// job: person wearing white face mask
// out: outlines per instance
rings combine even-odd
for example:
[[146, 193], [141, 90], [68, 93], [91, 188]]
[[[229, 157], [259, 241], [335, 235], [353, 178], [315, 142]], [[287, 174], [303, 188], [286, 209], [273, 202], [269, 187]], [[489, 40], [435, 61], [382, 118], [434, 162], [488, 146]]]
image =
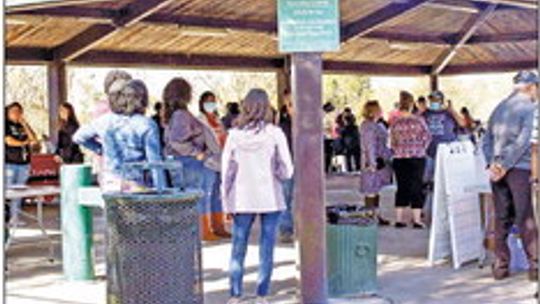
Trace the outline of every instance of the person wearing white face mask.
[[[219, 147], [215, 147], [221, 152], [224, 146], [227, 136], [227, 131], [222, 123], [218, 113], [218, 106], [215, 94], [210, 91], [206, 91], [200, 96], [199, 103], [199, 110], [201, 114], [199, 118], [206, 127], [206, 130], [213, 132], [213, 135], [217, 140]], [[220, 190], [221, 181], [219, 172], [216, 172], [216, 179], [214, 183], [211, 198], [210, 209], [210, 229], [217, 237], [226, 238], [230, 238], [230, 233], [226, 230], [224, 220], [226, 220], [222, 211]]]

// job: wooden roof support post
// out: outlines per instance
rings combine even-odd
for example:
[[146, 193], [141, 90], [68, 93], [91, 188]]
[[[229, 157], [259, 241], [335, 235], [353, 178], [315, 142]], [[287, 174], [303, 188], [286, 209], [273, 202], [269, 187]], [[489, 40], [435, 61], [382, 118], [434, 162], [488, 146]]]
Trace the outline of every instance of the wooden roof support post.
[[322, 59], [320, 53], [296, 53], [291, 55], [292, 93], [296, 117], [293, 126], [293, 137], [295, 156], [294, 162], [296, 170], [295, 175], [295, 191], [294, 195], [296, 228], [299, 242], [301, 302], [313, 304], [327, 304], [326, 243], [325, 176], [323, 167], [322, 84]]
[[396, 3], [392, 3], [358, 20], [346, 25], [342, 31], [341, 40], [346, 41], [355, 37], [365, 35], [380, 26], [384, 23], [401, 15], [431, 0], [411, 0], [409, 1]]
[[[533, 192], [534, 199], [532, 200], [536, 202], [535, 210], [538, 210], [535, 213], [537, 228], [540, 229], [540, 212], [538, 212], [540, 204], [540, 190], [536, 187], [533, 186], [534, 191]], [[537, 144], [536, 147], [537, 151], [536, 156], [536, 163], [537, 169], [536, 167], [537, 172], [540, 172], [540, 145]], [[537, 15], [537, 26], [540, 25], [540, 5], [537, 9], [538, 14]], [[537, 73], [540, 73], [540, 56], [537, 55]], [[537, 294], [540, 293], [540, 276], [538, 276], [537, 281]], [[537, 126], [540, 126], [540, 115], [534, 118], [539, 120]], [[540, 102], [537, 102], [537, 111], [540, 111]], [[540, 86], [537, 87], [538, 92], [537, 96], [540, 96]], [[538, 40], [540, 38], [540, 32], [537, 27]], [[538, 251], [540, 254], [540, 246], [536, 246]]]
[[484, 10], [479, 14], [471, 17], [463, 28], [461, 32], [458, 36], [455, 43], [448, 49], [439, 56], [433, 65], [432, 74], [438, 75], [445, 69], [457, 53], [458, 49], [465, 45], [469, 39], [473, 36], [477, 29], [487, 21], [499, 5], [495, 3], [490, 5]]
[[135, 0], [118, 11], [118, 16], [113, 19], [113, 24], [97, 24], [93, 25], [84, 31], [53, 50], [54, 60], [70, 61], [88, 51], [113, 35], [124, 27], [132, 25], [138, 22], [159, 10], [175, 0]]
[[49, 120], [49, 137], [52, 143], [56, 144], [58, 139], [57, 137], [58, 117], [59, 106], [67, 101], [67, 82], [66, 67], [64, 63], [60, 62], [53, 62], [47, 65], [48, 104]]
[[431, 91], [434, 91], [439, 90], [439, 75], [432, 74], [431, 76], [430, 74], [430, 87]]

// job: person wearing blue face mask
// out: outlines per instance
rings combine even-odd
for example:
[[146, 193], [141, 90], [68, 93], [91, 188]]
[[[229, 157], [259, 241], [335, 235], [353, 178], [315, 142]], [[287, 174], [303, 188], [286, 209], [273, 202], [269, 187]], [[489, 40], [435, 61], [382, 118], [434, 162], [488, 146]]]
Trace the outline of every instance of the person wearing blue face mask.
[[425, 180], [429, 183], [433, 182], [434, 168], [434, 161], [436, 158], [437, 148], [440, 143], [447, 143], [457, 140], [458, 133], [458, 128], [466, 125], [465, 121], [453, 108], [451, 101], [447, 101], [449, 106], [445, 107], [444, 102], [445, 98], [443, 93], [440, 91], [433, 91], [429, 96], [429, 107], [421, 115], [425, 120], [432, 137], [432, 140], [427, 150], [428, 161], [427, 162]]

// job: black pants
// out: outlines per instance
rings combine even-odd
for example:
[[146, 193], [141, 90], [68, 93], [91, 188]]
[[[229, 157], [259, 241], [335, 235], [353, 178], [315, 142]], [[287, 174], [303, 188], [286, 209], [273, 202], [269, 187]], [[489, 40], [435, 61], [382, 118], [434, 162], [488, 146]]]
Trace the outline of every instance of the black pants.
[[358, 149], [352, 148], [354, 149], [347, 149], [345, 153], [346, 165], [348, 173], [349, 172], [355, 172], [360, 170], [360, 154], [361, 152], [359, 148]]
[[502, 180], [492, 184], [495, 210], [495, 252], [498, 262], [498, 267], [507, 268], [510, 261], [510, 251], [506, 242], [510, 229], [514, 223], [518, 226], [523, 243], [531, 268], [537, 269], [538, 257], [537, 249], [538, 243], [538, 232], [534, 217], [534, 212], [531, 197], [531, 187], [529, 181], [531, 170], [515, 169], [511, 169]]
[[396, 175], [397, 183], [397, 190], [395, 202], [396, 207], [403, 208], [409, 206], [414, 209], [422, 209], [424, 204], [423, 183], [423, 179], [425, 164], [425, 158], [409, 158], [407, 159], [394, 159], [393, 166]]
[[332, 159], [334, 155], [334, 146], [333, 148], [334, 140], [332, 139], [325, 139], [324, 142], [324, 147], [325, 167], [325, 172], [329, 174], [332, 170]]

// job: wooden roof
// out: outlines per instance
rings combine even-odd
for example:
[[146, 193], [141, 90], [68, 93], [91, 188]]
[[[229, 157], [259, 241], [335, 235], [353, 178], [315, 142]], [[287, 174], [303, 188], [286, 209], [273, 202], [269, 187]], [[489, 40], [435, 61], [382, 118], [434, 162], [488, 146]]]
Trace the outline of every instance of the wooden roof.
[[[148, 0], [88, 1], [66, 0], [36, 5], [7, 6], [6, 41], [8, 63], [64, 61], [74, 64], [166, 65], [173, 66], [249, 68], [273, 69], [282, 67], [287, 57], [279, 53], [277, 41], [276, 0]], [[340, 0], [342, 43], [340, 52], [324, 54], [325, 69], [336, 71], [354, 71], [378, 74], [433, 74], [501, 71], [537, 67], [538, 3], [534, 0]]]

